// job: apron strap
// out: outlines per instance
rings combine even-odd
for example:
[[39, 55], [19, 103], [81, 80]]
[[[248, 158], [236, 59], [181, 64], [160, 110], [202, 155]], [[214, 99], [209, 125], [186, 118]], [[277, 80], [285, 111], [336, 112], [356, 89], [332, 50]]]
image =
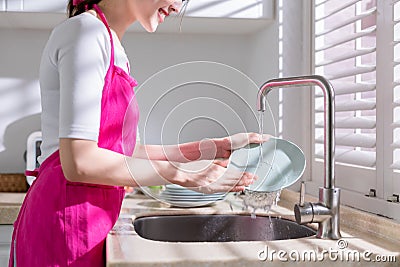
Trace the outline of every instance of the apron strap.
[[94, 9], [100, 17], [100, 18], [105, 25], [107, 29], [110, 36], [111, 46], [111, 61], [110, 65], [111, 67], [114, 63], [114, 46], [113, 39], [110, 27], [104, 14], [100, 8], [99, 8], [97, 4], [94, 4], [93, 7]]

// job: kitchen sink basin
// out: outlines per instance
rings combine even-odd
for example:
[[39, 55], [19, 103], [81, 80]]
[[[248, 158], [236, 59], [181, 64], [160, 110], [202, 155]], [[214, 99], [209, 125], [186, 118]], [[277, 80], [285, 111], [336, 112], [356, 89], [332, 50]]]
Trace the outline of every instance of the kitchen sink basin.
[[275, 217], [261, 216], [253, 218], [249, 215], [166, 215], [162, 216], [154, 216], [138, 218], [134, 220], [134, 227], [137, 234], [143, 238], [157, 241], [180, 242], [219, 242], [242, 241], [263, 241], [293, 239], [307, 237], [315, 235], [315, 231], [310, 228], [289, 220]]

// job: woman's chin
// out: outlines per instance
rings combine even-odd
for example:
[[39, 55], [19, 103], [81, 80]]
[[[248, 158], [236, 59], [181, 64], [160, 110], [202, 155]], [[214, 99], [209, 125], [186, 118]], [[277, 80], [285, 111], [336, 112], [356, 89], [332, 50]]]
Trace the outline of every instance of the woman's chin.
[[147, 32], [152, 33], [156, 31], [158, 27], [159, 24], [157, 23], [150, 23], [148, 24], [141, 24], [142, 26]]

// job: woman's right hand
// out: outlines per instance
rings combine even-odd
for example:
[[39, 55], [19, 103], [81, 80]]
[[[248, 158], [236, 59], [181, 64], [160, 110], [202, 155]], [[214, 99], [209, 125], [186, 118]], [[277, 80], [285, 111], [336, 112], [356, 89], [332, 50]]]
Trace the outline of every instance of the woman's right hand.
[[177, 184], [198, 192], [209, 194], [219, 192], [238, 192], [242, 191], [256, 180], [257, 176], [251, 173], [238, 171], [240, 170], [227, 169], [228, 160], [203, 160], [199, 161], [194, 161], [187, 163], [180, 164], [176, 167], [179, 169], [177, 177], [174, 179], [173, 183]]

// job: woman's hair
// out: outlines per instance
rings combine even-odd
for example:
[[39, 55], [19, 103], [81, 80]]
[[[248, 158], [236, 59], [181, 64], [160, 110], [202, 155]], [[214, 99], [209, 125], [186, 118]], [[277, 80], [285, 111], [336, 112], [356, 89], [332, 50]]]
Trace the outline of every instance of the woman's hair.
[[68, 6], [67, 7], [67, 11], [68, 17], [72, 17], [80, 14], [88, 10], [93, 8], [93, 5], [97, 4], [101, 2], [101, 0], [85, 0], [81, 2], [77, 5], [73, 5], [73, 0], [69, 0]]

